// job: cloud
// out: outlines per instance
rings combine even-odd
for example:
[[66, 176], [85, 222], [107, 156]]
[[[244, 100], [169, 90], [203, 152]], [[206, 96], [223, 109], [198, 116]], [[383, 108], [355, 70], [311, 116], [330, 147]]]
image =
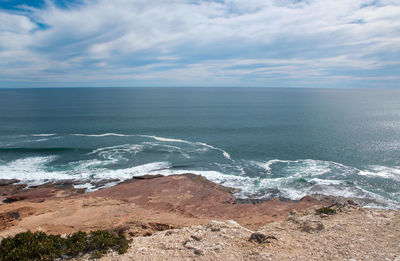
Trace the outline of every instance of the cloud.
[[400, 2], [388, 0], [302, 0], [247, 0], [203, 1], [175, 0], [169, 1], [87, 0], [76, 2], [66, 2], [61, 6], [54, 2], [47, 0], [42, 7], [20, 6], [16, 9], [0, 9], [0, 86], [98, 86], [102, 85], [135, 86], [143, 85], [168, 86], [174, 85], [183, 86], [302, 86], [399, 87], [400, 59]]

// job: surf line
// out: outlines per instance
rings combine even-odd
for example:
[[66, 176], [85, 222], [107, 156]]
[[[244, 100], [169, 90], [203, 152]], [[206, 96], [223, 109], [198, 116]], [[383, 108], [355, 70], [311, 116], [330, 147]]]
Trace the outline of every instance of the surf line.
[[180, 139], [168, 138], [155, 136], [151, 135], [131, 134], [108, 133], [107, 133], [102, 133], [104, 134], [71, 134], [74, 136], [98, 137], [114, 136], [121, 137], [138, 137], [151, 138], [158, 141], [165, 142], [185, 143], [186, 144], [195, 144], [210, 148], [211, 149], [216, 150], [221, 152], [225, 158], [231, 161], [234, 161], [229, 153], [221, 148], [215, 147], [206, 143], [200, 142], [192, 142]]

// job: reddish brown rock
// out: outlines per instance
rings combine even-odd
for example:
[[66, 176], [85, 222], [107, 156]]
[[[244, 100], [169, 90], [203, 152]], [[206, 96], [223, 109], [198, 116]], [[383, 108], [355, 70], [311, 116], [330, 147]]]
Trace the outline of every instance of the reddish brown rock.
[[57, 194], [61, 192], [60, 190], [52, 188], [36, 188], [38, 189], [33, 189], [12, 195], [6, 198], [3, 202], [5, 203], [9, 203], [17, 201], [26, 200], [44, 200], [44, 199], [57, 196]]
[[10, 185], [0, 186], [0, 202], [2, 202], [9, 196], [18, 193], [22, 192], [23, 190], [27, 185], [25, 184], [14, 184]]
[[233, 219], [246, 226], [251, 227], [256, 227], [272, 221], [284, 219], [289, 211], [293, 209], [301, 210], [317, 204], [325, 204], [308, 196], [299, 202], [271, 200], [256, 204], [235, 204], [235, 199], [231, 193], [233, 189], [218, 185], [200, 176], [192, 174], [185, 174], [181, 175], [174, 175], [152, 179], [136, 180], [98, 191], [86, 195], [93, 196], [127, 200], [145, 208], [166, 212], [173, 212], [186, 217], [201, 219]]
[[[86, 189], [75, 189], [72, 184], [62, 185], [55, 183], [48, 183], [38, 186], [32, 187], [23, 191], [22, 189], [27, 185], [23, 185], [22, 187], [16, 187], [13, 191], [11, 186], [5, 186], [11, 190], [4, 193], [5, 195], [4, 203], [10, 203], [23, 200], [27, 200], [39, 202], [54, 197], [64, 197], [84, 193]], [[19, 186], [17, 185], [11, 185], [14, 186]]]
[[79, 194], [46, 185], [48, 187], [40, 187], [13, 195], [9, 198], [20, 201], [9, 204], [0, 205], [0, 213], [6, 213], [24, 208], [30, 210], [22, 213], [21, 218], [13, 221], [13, 225], [0, 232], [0, 236], [5, 235], [11, 235], [28, 229], [32, 231], [41, 231], [58, 234], [69, 233], [79, 230], [87, 231], [95, 229], [110, 229], [123, 230], [132, 235], [148, 235], [156, 231], [176, 227], [206, 224], [212, 219], [221, 220], [235, 220], [243, 226], [253, 229], [272, 221], [285, 219], [288, 212], [294, 209], [299, 211], [314, 205], [327, 205], [328, 203], [309, 198], [297, 202], [273, 200], [262, 202], [258, 204], [247, 203], [237, 204], [232, 194], [233, 189], [218, 185], [200, 176], [192, 174], [184, 174], [131, 180], [112, 187], [85, 194]]
[[0, 195], [2, 196], [6, 196], [21, 192], [27, 185], [25, 184], [15, 184], [11, 185], [0, 186]]
[[5, 186], [10, 185], [16, 183], [17, 183], [21, 180], [15, 179], [0, 179], [0, 186]]

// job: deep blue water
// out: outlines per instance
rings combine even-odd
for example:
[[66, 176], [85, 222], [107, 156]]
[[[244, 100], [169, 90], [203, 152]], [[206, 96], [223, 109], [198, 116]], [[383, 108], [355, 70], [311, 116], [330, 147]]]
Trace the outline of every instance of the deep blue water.
[[275, 197], [297, 199], [307, 194], [317, 193], [360, 197], [367, 199], [370, 204], [394, 207], [400, 203], [400, 90], [291, 89], [273, 88], [67, 88], [55, 89], [0, 89], [0, 178], [17, 178], [32, 184], [43, 182], [47, 179], [82, 179], [86, 180], [116, 178], [124, 179], [148, 173], [161, 173], [166, 174], [190, 172], [201, 174], [214, 181], [243, 190], [235, 196], [260, 198]]

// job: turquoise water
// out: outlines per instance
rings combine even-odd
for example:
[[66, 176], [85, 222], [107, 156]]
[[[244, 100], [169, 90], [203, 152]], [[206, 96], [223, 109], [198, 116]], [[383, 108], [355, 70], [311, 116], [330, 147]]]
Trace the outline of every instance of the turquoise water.
[[198, 173], [218, 183], [242, 189], [235, 197], [298, 199], [305, 195], [314, 193], [349, 196], [364, 198], [367, 204], [398, 208], [400, 204], [400, 90], [293, 89], [271, 88], [99, 88], [55, 89], [0, 89], [0, 178], [18, 178], [30, 184], [42, 183], [50, 179], [68, 179], [91, 180], [118, 178], [122, 180], [148, 173], [177, 174], [188, 172]]

